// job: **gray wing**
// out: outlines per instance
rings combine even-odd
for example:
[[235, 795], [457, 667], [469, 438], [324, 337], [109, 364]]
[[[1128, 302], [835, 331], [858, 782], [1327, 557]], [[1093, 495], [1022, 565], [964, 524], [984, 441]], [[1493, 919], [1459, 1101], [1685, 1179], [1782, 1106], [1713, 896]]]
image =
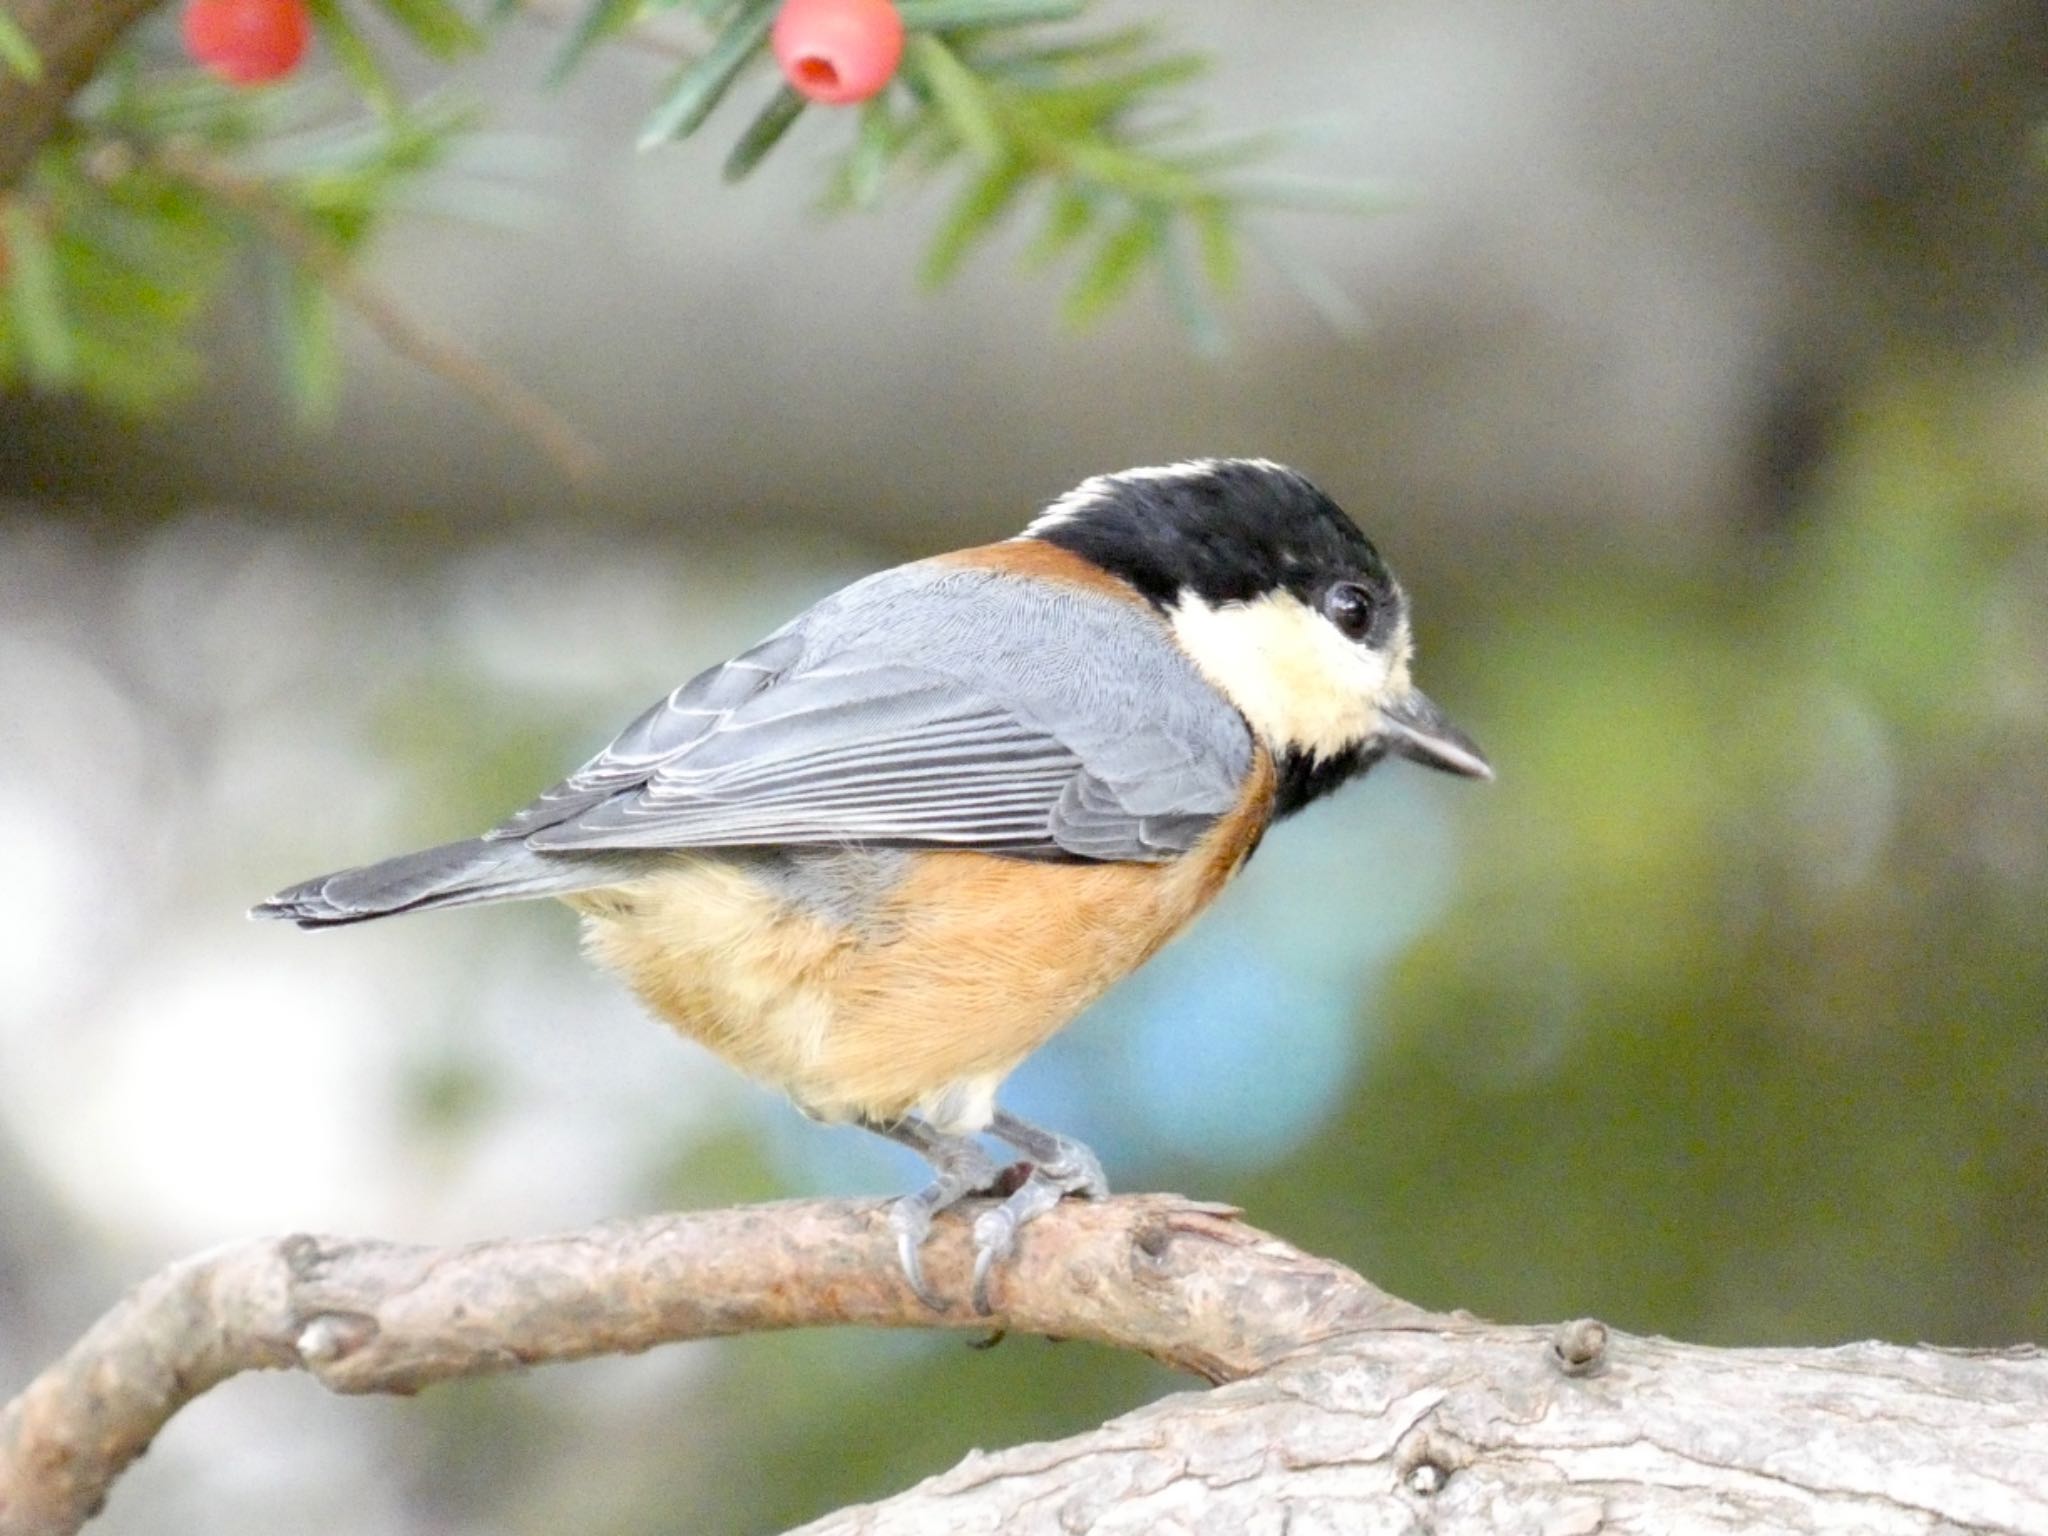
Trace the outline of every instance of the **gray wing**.
[[1159, 860], [1184, 851], [1236, 803], [1253, 758], [1245, 722], [1196, 672], [1150, 613], [1108, 597], [965, 567], [926, 563], [886, 572], [845, 590], [735, 661], [696, 678], [642, 716], [597, 758], [490, 834], [541, 851], [863, 843], [1111, 860]]

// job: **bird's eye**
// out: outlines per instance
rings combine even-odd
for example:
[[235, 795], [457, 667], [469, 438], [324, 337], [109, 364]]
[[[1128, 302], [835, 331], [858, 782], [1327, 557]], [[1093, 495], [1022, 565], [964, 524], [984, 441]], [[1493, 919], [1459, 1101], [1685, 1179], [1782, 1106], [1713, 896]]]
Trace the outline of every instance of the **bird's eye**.
[[1363, 586], [1352, 582], [1334, 584], [1325, 594], [1321, 604], [1323, 613], [1342, 634], [1355, 641], [1363, 641], [1370, 632], [1375, 614], [1375, 602], [1371, 593]]

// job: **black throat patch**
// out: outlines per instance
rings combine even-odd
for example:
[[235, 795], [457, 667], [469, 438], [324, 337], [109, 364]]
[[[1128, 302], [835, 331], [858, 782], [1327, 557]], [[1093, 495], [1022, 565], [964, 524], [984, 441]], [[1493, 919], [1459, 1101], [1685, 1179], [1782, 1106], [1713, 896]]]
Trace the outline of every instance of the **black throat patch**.
[[1329, 758], [1298, 749], [1289, 749], [1276, 760], [1274, 820], [1291, 815], [1364, 773], [1386, 756], [1386, 745], [1377, 742], [1349, 747]]

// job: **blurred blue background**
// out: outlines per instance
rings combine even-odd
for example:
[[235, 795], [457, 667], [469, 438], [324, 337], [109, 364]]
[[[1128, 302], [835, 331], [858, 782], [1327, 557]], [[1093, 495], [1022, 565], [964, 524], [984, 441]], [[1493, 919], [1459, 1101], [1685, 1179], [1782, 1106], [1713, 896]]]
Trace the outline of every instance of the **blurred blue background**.
[[[549, 38], [492, 54], [468, 84], [532, 142], [533, 227], [513, 235], [420, 221], [382, 249], [379, 278], [587, 425], [611, 457], [599, 490], [575, 495], [461, 402], [352, 337], [352, 389], [330, 434], [305, 436], [269, 391], [260, 325], [224, 314], [214, 384], [171, 416], [140, 425], [23, 397], [0, 412], [0, 1380], [21, 1382], [135, 1277], [184, 1252], [255, 1231], [318, 1228], [440, 1243], [690, 1204], [910, 1188], [917, 1163], [874, 1139], [814, 1126], [659, 1028], [577, 956], [573, 916], [553, 905], [445, 913], [317, 936], [246, 924], [242, 909], [290, 879], [479, 829], [575, 764], [650, 699], [867, 569], [1003, 535], [1086, 473], [1204, 453], [1262, 453], [1303, 467], [1376, 537], [1416, 598], [1422, 683], [1487, 747], [1501, 778], [1483, 789], [1395, 765], [1277, 832], [1205, 922], [1018, 1073], [1014, 1106], [1093, 1142], [1117, 1184], [1214, 1198], [1420, 1302], [1524, 1320], [1576, 1315], [1714, 1342], [2011, 1341], [2048, 1335], [2048, 365], [2043, 349], [2042, 14], [2026, 4], [1423, 4], [1202, 4], [1171, 13], [1182, 40], [1219, 51], [1218, 119], [1322, 114], [1326, 166], [1410, 189], [1401, 212], [1275, 230], [1350, 298], [1358, 330], [1343, 335], [1277, 283], [1247, 295], [1230, 356], [1191, 359], [1162, 304], [1075, 337], [1002, 252], [934, 298], [912, 280], [933, 204], [877, 220], [815, 221], [803, 153], [787, 151], [742, 192], [714, 190], [716, 146], [637, 160], [625, 151], [654, 66], [621, 56], [548, 97], [534, 87]], [[1023, 1338], [975, 1355], [950, 1338], [816, 1335], [727, 1341], [377, 1402], [335, 1402], [297, 1378], [236, 1381], [180, 1419], [111, 1503], [108, 1532], [765, 1532], [904, 1485], [978, 1446], [1074, 1432], [1175, 1385], [1143, 1361]]]

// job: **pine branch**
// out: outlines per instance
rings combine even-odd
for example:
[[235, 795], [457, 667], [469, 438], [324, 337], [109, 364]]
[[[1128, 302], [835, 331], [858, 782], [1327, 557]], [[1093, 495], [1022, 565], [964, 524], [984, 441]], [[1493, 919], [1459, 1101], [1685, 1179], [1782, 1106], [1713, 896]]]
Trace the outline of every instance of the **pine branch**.
[[38, 150], [57, 128], [73, 96], [90, 81], [123, 34], [162, 0], [0, 0], [37, 63], [32, 69], [0, 68], [0, 192], [16, 184], [33, 162]]
[[[519, 13], [533, 21], [568, 35], [568, 41], [550, 72], [557, 80], [578, 64], [591, 47], [602, 42], [614, 42], [675, 65], [686, 63], [701, 54], [702, 27], [692, 27], [689, 42], [671, 27], [659, 24], [670, 17], [650, 18], [634, 13], [626, 23], [612, 30], [604, 1], [594, 5], [585, 0], [516, 0]], [[694, 17], [695, 13], [685, 10], [668, 14], [680, 19]]]
[[494, 369], [444, 333], [409, 313], [366, 277], [350, 255], [314, 228], [258, 179], [243, 174], [220, 161], [176, 145], [165, 145], [148, 156], [161, 169], [245, 216], [256, 229], [362, 319], [394, 353], [449, 383], [530, 441], [572, 483], [587, 484], [596, 478], [602, 465], [602, 453], [579, 429], [520, 383]]

